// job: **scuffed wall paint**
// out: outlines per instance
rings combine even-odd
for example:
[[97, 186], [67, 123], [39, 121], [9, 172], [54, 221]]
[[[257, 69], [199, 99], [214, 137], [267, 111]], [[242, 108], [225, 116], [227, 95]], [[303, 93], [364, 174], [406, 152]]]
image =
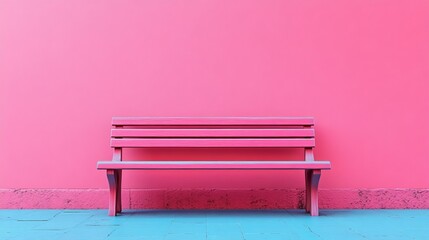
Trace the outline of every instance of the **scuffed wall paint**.
[[[124, 189], [122, 196], [124, 209], [289, 209], [304, 208], [304, 191], [300, 189], [210, 189], [180, 189], [168, 190], [160, 189], [156, 190], [136, 189]], [[410, 208], [420, 209], [429, 207], [429, 189], [341, 189], [335, 190], [321, 189], [319, 199], [320, 209], [364, 209], [391, 208], [395, 209]], [[0, 207], [9, 209], [22, 208], [83, 209], [108, 208], [108, 191], [97, 189], [22, 189], [8, 190], [2, 189], [0, 193]]]

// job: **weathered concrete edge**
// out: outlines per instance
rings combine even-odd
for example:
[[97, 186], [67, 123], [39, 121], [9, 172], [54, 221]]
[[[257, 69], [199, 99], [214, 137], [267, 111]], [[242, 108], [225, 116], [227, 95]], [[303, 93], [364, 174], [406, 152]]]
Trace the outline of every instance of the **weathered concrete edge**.
[[[124, 209], [291, 209], [304, 208], [304, 189], [172, 189], [124, 189], [122, 197]], [[320, 189], [319, 204], [320, 208], [326, 209], [429, 209], [429, 189]], [[104, 189], [0, 189], [0, 208], [7, 209], [98, 209], [108, 207], [108, 191]]]

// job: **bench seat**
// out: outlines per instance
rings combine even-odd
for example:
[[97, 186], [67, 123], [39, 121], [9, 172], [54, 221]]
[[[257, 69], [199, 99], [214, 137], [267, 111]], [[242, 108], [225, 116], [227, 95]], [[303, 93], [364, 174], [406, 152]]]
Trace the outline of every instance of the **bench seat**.
[[189, 170], [193, 169], [206, 170], [247, 170], [251, 169], [258, 170], [292, 170], [317, 169], [326, 170], [331, 168], [331, 165], [329, 161], [315, 161], [311, 162], [301, 161], [120, 161], [116, 162], [112, 161], [100, 161], [97, 165], [98, 170], [118, 169], [131, 170]]

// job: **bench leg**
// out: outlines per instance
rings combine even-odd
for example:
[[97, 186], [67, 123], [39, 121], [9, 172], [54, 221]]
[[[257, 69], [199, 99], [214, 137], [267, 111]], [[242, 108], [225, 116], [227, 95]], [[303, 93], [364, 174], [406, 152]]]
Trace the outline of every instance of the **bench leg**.
[[321, 174], [321, 170], [319, 169], [315, 169], [317, 170], [310, 170], [311, 174], [311, 197], [311, 205], [310, 209], [311, 213], [311, 216], [317, 216], [319, 215], [318, 204], [318, 186]]
[[117, 187], [116, 192], [117, 190], [116, 197], [116, 213], [121, 213], [122, 211], [121, 195], [122, 183], [122, 170], [116, 170], [117, 172]]
[[305, 209], [308, 214], [311, 210], [311, 173], [310, 171], [312, 170], [305, 170]]
[[117, 171], [112, 169], [108, 169], [107, 171], [107, 175], [109, 186], [109, 216], [115, 216], [117, 211], [117, 188], [118, 190], [117, 181]]

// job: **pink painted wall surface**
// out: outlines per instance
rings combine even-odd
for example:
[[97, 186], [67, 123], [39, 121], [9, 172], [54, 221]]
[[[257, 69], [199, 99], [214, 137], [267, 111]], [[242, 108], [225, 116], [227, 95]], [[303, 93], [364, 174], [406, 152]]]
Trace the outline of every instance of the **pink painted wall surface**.
[[[429, 188], [427, 173], [429, 168], [429, 1], [422, 0], [408, 1], [396, 0], [262, 1], [235, 0], [229, 1], [83, 1], [49, 0], [43, 1], [3, 0], [0, 6], [0, 189], [32, 188], [87, 189], [107, 188], [105, 172], [96, 170], [96, 161], [110, 159], [109, 132], [111, 116], [314, 116], [316, 120], [316, 159], [332, 161], [333, 169], [322, 173], [321, 189], [404, 188]], [[146, 173], [126, 172], [124, 182], [126, 188], [149, 189], [208, 188], [303, 188], [303, 172], [278, 172], [154, 171]], [[172, 149], [164, 152], [156, 149], [124, 155], [131, 158], [172, 159], [281, 159], [285, 150], [196, 150]]]

